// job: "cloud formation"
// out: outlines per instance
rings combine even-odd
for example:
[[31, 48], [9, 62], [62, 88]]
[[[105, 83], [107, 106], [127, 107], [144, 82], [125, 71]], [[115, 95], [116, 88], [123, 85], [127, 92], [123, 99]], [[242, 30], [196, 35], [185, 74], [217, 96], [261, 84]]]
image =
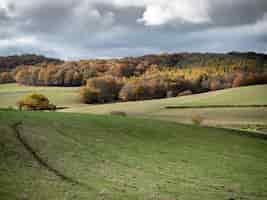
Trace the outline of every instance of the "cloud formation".
[[0, 5], [0, 54], [5, 55], [17, 53], [40, 53], [48, 56], [59, 57], [65, 59], [75, 59], [101, 57], [113, 57], [132, 56], [152, 53], [186, 51], [212, 51], [217, 52], [237, 50], [242, 51], [252, 51], [267, 52], [266, 30], [267, 18], [267, 0], [201, 0], [197, 1], [193, 0], [137, 0], [133, 1], [123, 0], [59, 0], [55, 1], [39, 0], [1, 0]]
[[148, 3], [147, 3], [145, 11], [143, 14], [142, 18], [138, 19], [139, 22], [144, 22], [145, 25], [161, 25], [169, 22], [175, 20], [179, 20], [182, 22], [198, 23], [202, 23], [209, 22], [210, 18], [208, 14], [209, 6], [209, 4], [207, 0], [202, 0], [194, 1], [190, 0], [170, 1], [166, 1], [160, 0], [158, 1], [152, 1]]

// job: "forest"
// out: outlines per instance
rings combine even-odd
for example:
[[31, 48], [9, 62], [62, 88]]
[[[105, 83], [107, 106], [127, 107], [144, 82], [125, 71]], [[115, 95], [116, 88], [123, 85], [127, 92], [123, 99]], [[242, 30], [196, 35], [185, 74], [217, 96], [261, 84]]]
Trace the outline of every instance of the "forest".
[[137, 57], [129, 57], [118, 59], [97, 59], [74, 61], [62, 61], [55, 59], [47, 58], [40, 56], [29, 55], [9, 57], [0, 59], [0, 83], [16, 82], [23, 85], [44, 86], [62, 86], [66, 87], [75, 86], [82, 86], [80, 90], [81, 100], [85, 103], [100, 103], [118, 101], [125, 101], [172, 97], [228, 88], [241, 86], [267, 83], [267, 55], [250, 52], [245, 53], [231, 52], [226, 54], [198, 53], [180, 53], [170, 54], [148, 55]]

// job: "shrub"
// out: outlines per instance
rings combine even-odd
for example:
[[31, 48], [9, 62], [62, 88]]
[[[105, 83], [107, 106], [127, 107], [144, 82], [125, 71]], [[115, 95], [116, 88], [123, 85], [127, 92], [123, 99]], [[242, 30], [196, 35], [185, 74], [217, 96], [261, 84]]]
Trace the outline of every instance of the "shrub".
[[182, 92], [177, 95], [177, 97], [182, 96], [186, 96], [194, 94], [191, 92], [193, 91], [187, 90], [186, 90]]
[[124, 101], [135, 100], [136, 100], [136, 87], [135, 85], [130, 83], [126, 83], [122, 88], [120, 91], [119, 96], [120, 99]]
[[8, 72], [2, 72], [4, 73], [0, 73], [0, 83], [11, 83], [16, 81], [13, 79], [12, 73]]
[[131, 81], [125, 84], [121, 90], [119, 96], [120, 99], [124, 101], [139, 100], [151, 99], [156, 98], [162, 98], [166, 97], [167, 92], [167, 88], [165, 82], [162, 80], [158, 79], [154, 78], [156, 79], [142, 79]]
[[125, 112], [121, 111], [111, 111], [110, 114], [111, 115], [123, 116], [127, 116], [127, 114]]
[[234, 79], [233, 82], [232, 87], [238, 87], [246, 85], [246, 82], [244, 73], [238, 73]]
[[14, 107], [10, 106], [8, 106], [7, 110], [12, 111], [16, 110]]
[[52, 104], [49, 104], [48, 106], [48, 110], [55, 111], [57, 109], [56, 105]]
[[247, 85], [262, 84], [266, 84], [267, 82], [267, 74], [265, 73], [249, 73], [246, 78], [246, 83]]
[[80, 89], [80, 97], [82, 102], [85, 103], [89, 104], [92, 103], [97, 103], [99, 100], [99, 90], [91, 87], [84, 87]]
[[112, 76], [102, 76], [104, 77], [99, 77], [88, 79], [87, 82], [86, 87], [90, 88], [92, 90], [98, 91], [98, 101], [101, 102], [108, 102], [113, 101], [118, 99], [119, 92], [122, 86], [122, 82], [118, 79]]
[[199, 115], [193, 115], [191, 119], [194, 124], [197, 125], [201, 125], [202, 124], [204, 119], [202, 119], [204, 118]]
[[29, 82], [26, 80], [30, 80], [30, 72], [26, 69], [22, 69], [16, 73], [15, 78], [16, 82], [17, 82], [21, 84], [26, 84]]
[[80, 86], [82, 83], [82, 74], [81, 74], [77, 71], [71, 70], [67, 70], [64, 75], [64, 86]]
[[19, 110], [25, 109], [26, 110], [55, 110], [56, 108], [56, 106], [52, 104], [50, 104], [48, 98], [41, 94], [35, 93], [34, 93], [25, 97], [21, 100], [17, 102], [17, 104], [19, 108]]
[[135, 71], [135, 66], [130, 64], [126, 62], [118, 63], [112, 66], [108, 73], [109, 73], [114, 76], [121, 77], [129, 77], [133, 75]]
[[216, 79], [212, 79], [210, 82], [210, 90], [214, 91], [217, 90], [223, 89], [223, 85], [221, 84], [220, 80]]

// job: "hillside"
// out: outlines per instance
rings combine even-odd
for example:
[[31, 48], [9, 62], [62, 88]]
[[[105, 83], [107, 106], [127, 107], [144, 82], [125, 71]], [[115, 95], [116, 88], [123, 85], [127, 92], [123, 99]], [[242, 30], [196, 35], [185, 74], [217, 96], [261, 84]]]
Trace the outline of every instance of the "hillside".
[[83, 106], [83, 105], [80, 101], [78, 96], [79, 88], [77, 87], [39, 87], [23, 86], [15, 84], [0, 84], [0, 107], [4, 107], [6, 108], [9, 106], [16, 106], [16, 102], [26, 95], [34, 92], [41, 93], [47, 96], [51, 101], [53, 103], [57, 105], [62, 107], [63, 106], [71, 107], [78, 106], [76, 107]]
[[0, 111], [0, 129], [1, 133], [0, 148], [0, 195], [2, 199], [9, 200], [25, 198], [26, 199], [117, 199], [192, 199], [196, 200], [205, 199], [263, 199], [267, 198], [266, 181], [267, 144], [265, 140], [244, 136], [224, 130], [181, 125], [174, 123], [124, 117], [58, 113]]
[[[19, 83], [29, 85], [58, 86], [77, 86], [84, 85], [88, 79], [106, 75], [111, 75], [115, 77], [122, 77], [126, 78], [140, 76], [144, 74], [151, 69], [156, 68], [161, 71], [166, 69], [179, 72], [178, 76], [181, 78], [183, 77], [188, 80], [202, 78], [206, 80], [216, 77], [219, 82], [231, 82], [231, 77], [225, 79], [224, 75], [233, 74], [237, 72], [249, 72], [254, 74], [257, 72], [264, 72], [267, 68], [267, 55], [254, 53], [236, 53], [220, 54], [208, 53], [204, 54], [198, 53], [176, 53], [172, 54], [149, 55], [138, 57], [131, 57], [118, 59], [92, 60], [86, 60], [61, 62], [58, 60], [46, 58], [41, 56], [29, 55], [4, 57], [0, 57], [0, 69], [13, 69], [20, 64], [28, 67], [17, 69], [13, 75], [15, 80]], [[43, 64], [38, 68], [30, 66], [42, 62]], [[20, 75], [17, 73], [21, 71]]]
[[[103, 114], [108, 114], [114, 111], [121, 111], [126, 113], [129, 115], [168, 120], [185, 123], [192, 123], [192, 116], [201, 116], [203, 119], [203, 123], [210, 126], [216, 126], [240, 128], [246, 128], [250, 125], [255, 130], [255, 126], [267, 132], [266, 126], [267, 124], [267, 107], [250, 107], [256, 105], [263, 106], [267, 105], [267, 85], [259, 85], [257, 86], [253, 86], [236, 88], [205, 93], [187, 96], [157, 100], [153, 100], [130, 102], [86, 106], [70, 108], [62, 111], [73, 112]], [[188, 109], [167, 109], [168, 106], [188, 106]], [[213, 108], [214, 105], [223, 105], [226, 107], [218, 108]], [[243, 107], [230, 107], [235, 105], [245, 106]], [[204, 106], [207, 108], [198, 108], [198, 106]]]
[[30, 67], [42, 66], [50, 64], [58, 64], [62, 63], [62, 61], [58, 59], [48, 58], [44, 56], [39, 55], [25, 54], [23, 55], [4, 56], [0, 56], [0, 84], [8, 83], [12, 83], [16, 82], [14, 74], [15, 74], [15, 72], [25, 67], [22, 66], [32, 66]]
[[24, 54], [26, 55], [22, 55], [4, 56], [0, 56], [0, 72], [5, 71], [10, 71], [21, 65], [34, 65], [42, 63], [59, 63], [61, 62], [59, 59], [49, 58], [39, 55], [35, 55], [27, 54], [29, 55]]
[[107, 113], [113, 110], [119, 110], [124, 111], [128, 113], [140, 113], [145, 114], [158, 112], [167, 106], [175, 106], [173, 105], [181, 106], [185, 105], [189, 106], [214, 105], [249, 105], [266, 105], [267, 103], [267, 95], [265, 91], [267, 90], [267, 85], [258, 85], [256, 86], [251, 86], [222, 90], [192, 95], [179, 97], [153, 100], [126, 102], [108, 104], [98, 105], [88, 105], [86, 110], [83, 108], [80, 109], [85, 111], [84, 112], [91, 111], [96, 112]]
[[181, 53], [179, 54], [171, 54], [149, 55], [140, 57], [136, 57], [116, 59], [71, 61], [55, 63], [51, 62], [43, 63], [39, 65], [25, 65], [18, 67], [11, 72], [6, 72], [0, 73], [0, 83], [5, 83], [16, 82], [21, 85], [35, 86], [66, 87], [70, 87], [85, 86], [80, 92], [81, 96], [81, 101], [88, 104], [95, 103], [108, 103], [122, 101], [127, 101], [157, 99], [180, 96], [185, 93], [196, 94], [205, 92], [251, 85], [267, 84], [267, 64], [266, 55], [254, 53], [240, 53], [218, 54], [210, 53], [204, 54], [190, 53]]
[[[0, 107], [5, 108], [16, 105], [16, 102], [29, 93], [36, 92], [44, 94], [50, 99], [51, 103], [55, 104], [60, 107], [66, 107], [68, 108], [58, 111], [82, 113], [105, 114], [109, 114], [113, 111], [120, 111], [125, 112], [128, 116], [133, 116], [162, 119], [185, 123], [192, 123], [192, 117], [198, 115], [204, 118], [203, 123], [210, 126], [216, 126], [244, 128], [250, 126], [254, 129], [256, 127], [267, 132], [265, 127], [267, 123], [267, 107], [250, 107], [253, 105], [263, 106], [267, 104], [267, 94], [266, 96], [267, 85], [261, 85], [236, 88], [194, 95], [156, 100], [152, 100], [128, 102], [106, 104], [100, 105], [87, 105], [80, 102], [78, 94], [79, 88], [75, 87], [39, 87], [19, 86], [15, 84], [5, 84], [0, 86]], [[194, 106], [201, 106], [202, 105], [208, 106], [221, 105], [227, 106], [223, 108], [198, 108]], [[169, 106], [187, 106], [192, 107], [187, 109], [165, 109]], [[242, 105], [245, 107], [238, 107], [232, 108], [232, 105]]]
[[[240, 66], [245, 65], [256, 64], [260, 68], [267, 64], [267, 55], [259, 53], [251, 52], [230, 52], [225, 54], [211, 53], [184, 53], [162, 54], [158, 54], [146, 55], [138, 57], [127, 57], [119, 59], [95, 59], [81, 60], [80, 63], [89, 62], [97, 64], [104, 64], [111, 65], [115, 63], [121, 63], [126, 62], [130, 64], [137, 65], [141, 64], [146, 65], [151, 65], [153, 64], [163, 66], [176, 66], [180, 68], [204, 67], [211, 66], [211, 67], [236, 65]], [[22, 55], [0, 56], [0, 71], [6, 70], [10, 71], [20, 65], [34, 65], [40, 63], [61, 63], [60, 59], [53, 58], [49, 58], [41, 55], [27, 54]]]

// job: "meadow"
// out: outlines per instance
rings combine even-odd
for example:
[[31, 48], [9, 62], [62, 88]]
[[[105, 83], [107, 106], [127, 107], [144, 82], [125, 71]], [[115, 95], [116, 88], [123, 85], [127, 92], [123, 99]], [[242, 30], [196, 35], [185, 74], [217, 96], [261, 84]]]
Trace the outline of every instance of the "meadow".
[[[237, 128], [256, 125], [264, 127], [267, 123], [267, 107], [252, 107], [249, 105], [256, 105], [263, 106], [267, 104], [267, 85], [259, 85], [257, 86], [251, 86], [217, 91], [187, 96], [173, 98], [154, 100], [141, 101], [118, 103], [98, 105], [82, 107], [74, 107], [63, 111], [72, 112], [88, 113], [101, 114], [108, 114], [113, 111], [122, 111], [132, 116], [140, 116], [150, 118], [154, 118], [174, 121], [182, 123], [192, 123], [192, 116], [197, 115], [202, 116], [204, 125], [230, 127]], [[167, 109], [168, 106], [188, 106], [188, 109]], [[220, 108], [211, 108], [215, 105], [226, 105], [226, 107]], [[230, 107], [234, 105], [242, 105], [245, 107]], [[208, 106], [204, 108], [199, 108], [196, 106]]]
[[[181, 123], [192, 123], [192, 116], [200, 116], [203, 120], [203, 125], [243, 129], [256, 131], [267, 132], [266, 126], [267, 122], [267, 92], [267, 85], [261, 85], [242, 87], [223, 90], [180, 97], [141, 101], [125, 102], [120, 102], [116, 103], [88, 105], [81, 103], [78, 95], [79, 87], [40, 87], [22, 86], [15, 84], [2, 84], [0, 87], [0, 107], [4, 108], [16, 106], [16, 102], [24, 96], [30, 93], [35, 92], [41, 93], [47, 96], [53, 104], [55, 104], [60, 107], [66, 107], [66, 109], [58, 110], [61, 112], [87, 113], [108, 115], [112, 112], [117, 111], [124, 112], [129, 116], [158, 119], [178, 122]], [[178, 108], [172, 109], [167, 109], [168, 106], [178, 106]], [[219, 108], [221, 107], [214, 108], [211, 106], [219, 106], [223, 105], [226, 107]], [[179, 106], [184, 106], [188, 109], [179, 109]], [[264, 107], [251, 107], [256, 105], [257, 106], [266, 106]], [[203, 108], [199, 108], [199, 106], [206, 106]], [[233, 106], [244, 106], [242, 107], [231, 107]]]
[[[255, 137], [250, 132], [266, 133], [267, 115], [267, 85], [260, 85], [236, 88], [186, 96], [154, 100], [126, 102], [92, 105], [81, 104], [78, 94], [79, 87], [33, 87], [14, 84], [1, 84], [0, 89], [0, 131], [1, 135], [0, 146], [0, 197], [5, 200], [22, 199], [38, 200], [53, 199], [136, 199], [190, 199], [194, 200], [207, 199], [266, 199], [267, 172], [267, 141], [259, 137]], [[48, 97], [50, 102], [65, 109], [60, 109], [56, 112], [28, 112], [11, 109], [16, 107], [16, 102], [24, 96], [33, 92], [43, 94]], [[202, 126], [192, 124], [192, 119], [194, 115], [203, 117]], [[247, 131], [213, 128], [209, 126], [216, 126], [229, 128], [242, 129]], [[119, 111], [127, 116], [116, 116], [111, 114]]]
[[[43, 112], [23, 112], [3, 110], [0, 113], [0, 130], [1, 134], [0, 147], [0, 193], [1, 199], [27, 199], [31, 200], [54, 199], [173, 199], [190, 199], [194, 200], [207, 199], [267, 199], [267, 164], [267, 141], [259, 138], [242, 135], [238, 132], [213, 128], [208, 128], [191, 125], [185, 125], [169, 122], [131, 117], [111, 116], [71, 113]], [[36, 157], [44, 162], [42, 164]]]
[[52, 102], [59, 106], [65, 106], [69, 107], [74, 106], [79, 106], [79, 96], [77, 95], [79, 90], [79, 87], [44, 87], [26, 86], [14, 84], [0, 84], [0, 107], [5, 108], [10, 106], [12, 107], [16, 107], [16, 102], [18, 101], [25, 96], [31, 93], [40, 93], [45, 95], [50, 98], [48, 99]]

